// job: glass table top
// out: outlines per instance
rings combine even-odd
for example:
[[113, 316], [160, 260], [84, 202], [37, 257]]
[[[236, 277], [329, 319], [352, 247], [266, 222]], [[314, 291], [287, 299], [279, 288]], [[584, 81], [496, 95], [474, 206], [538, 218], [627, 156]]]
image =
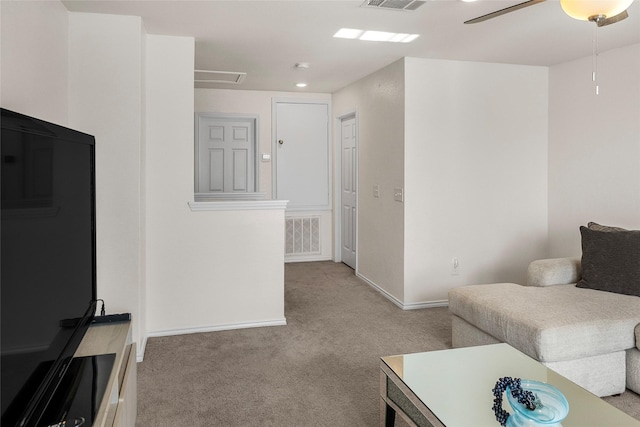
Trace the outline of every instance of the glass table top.
[[[382, 357], [383, 361], [447, 427], [485, 426], [492, 427], [499, 426], [492, 411], [493, 399], [492, 391], [498, 378], [507, 376], [544, 382], [554, 385], [564, 394], [569, 403], [569, 414], [562, 423], [562, 427], [587, 427], [591, 426], [640, 427], [640, 422], [531, 358], [506, 344], [491, 345]], [[514, 412], [509, 406], [505, 396], [502, 407], [510, 413]]]

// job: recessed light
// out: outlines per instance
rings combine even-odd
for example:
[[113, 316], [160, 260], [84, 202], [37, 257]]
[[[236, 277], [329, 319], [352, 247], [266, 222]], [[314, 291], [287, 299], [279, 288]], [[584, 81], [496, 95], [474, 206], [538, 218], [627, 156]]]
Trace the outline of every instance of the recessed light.
[[338, 38], [356, 39], [362, 35], [363, 31], [364, 30], [355, 29], [343, 28], [339, 30], [332, 36]]
[[394, 33], [385, 32], [381, 31], [365, 31], [359, 39], [369, 41], [392, 41]]
[[[400, 41], [404, 43], [408, 43], [411, 42], [419, 37], [419, 35], [417, 34], [408, 34], [404, 39], [400, 40]], [[476, 0], [472, 0], [474, 1]]]
[[356, 39], [367, 41], [399, 42], [407, 43], [412, 41], [419, 37], [419, 34], [396, 33], [380, 31], [352, 29], [347, 29], [343, 28], [334, 34], [334, 37], [341, 38]]
[[297, 83], [296, 86], [300, 88], [303, 88], [307, 86], [307, 83], [299, 82], [301, 83]]

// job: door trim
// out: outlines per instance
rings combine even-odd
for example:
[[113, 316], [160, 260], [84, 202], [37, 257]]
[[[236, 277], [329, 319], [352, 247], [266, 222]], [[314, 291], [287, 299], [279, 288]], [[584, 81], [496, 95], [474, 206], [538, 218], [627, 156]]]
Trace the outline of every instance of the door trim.
[[[352, 109], [335, 117], [334, 124], [334, 166], [334, 204], [337, 208], [333, 211], [334, 233], [334, 262], [342, 262], [342, 202], [341, 198], [342, 192], [342, 171], [341, 150], [342, 142], [341, 133], [342, 121], [347, 119], [354, 118], [356, 127], [356, 174], [355, 178], [356, 194], [356, 212], [359, 212], [359, 174], [358, 170], [359, 162], [359, 118], [357, 109]], [[355, 271], [358, 272], [358, 224], [358, 215], [356, 215], [356, 267]]]

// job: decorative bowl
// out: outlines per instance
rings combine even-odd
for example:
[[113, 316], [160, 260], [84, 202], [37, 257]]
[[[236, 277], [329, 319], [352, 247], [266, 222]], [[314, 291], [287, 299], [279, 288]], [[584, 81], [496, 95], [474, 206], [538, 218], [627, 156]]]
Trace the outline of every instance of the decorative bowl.
[[536, 426], [553, 427], [561, 427], [561, 422], [568, 415], [569, 409], [569, 404], [562, 392], [555, 387], [549, 384], [537, 381], [529, 380], [521, 380], [521, 386], [523, 390], [531, 391], [536, 397], [536, 409], [530, 410], [524, 405], [520, 403], [512, 396], [510, 387], [506, 388], [507, 401], [513, 409], [513, 413], [508, 417], [506, 427], [532, 427]]

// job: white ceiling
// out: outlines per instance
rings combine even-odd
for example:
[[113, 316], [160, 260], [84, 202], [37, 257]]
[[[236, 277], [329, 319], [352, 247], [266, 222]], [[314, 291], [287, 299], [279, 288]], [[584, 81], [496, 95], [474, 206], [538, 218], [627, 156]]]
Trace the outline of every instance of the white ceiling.
[[[195, 37], [196, 47], [195, 69], [247, 72], [246, 79], [239, 85], [221, 84], [209, 86], [221, 88], [331, 93], [405, 56], [547, 66], [591, 55], [596, 27], [593, 23], [574, 20], [563, 12], [558, 0], [551, 0], [481, 23], [465, 25], [463, 21], [518, 3], [524, 0], [480, 0], [474, 3], [465, 3], [459, 0], [430, 0], [414, 12], [360, 7], [363, 1], [339, 0], [328, 1], [298, 0], [272, 1], [268, 0], [250, 1], [126, 0], [62, 0], [69, 11], [141, 16], [147, 33]], [[596, 30], [600, 52], [640, 42], [640, 1], [635, 1], [628, 10], [629, 19]], [[333, 34], [341, 27], [421, 34], [417, 40], [409, 44], [358, 41], [332, 38]], [[307, 70], [295, 70], [294, 63], [307, 62], [311, 65]], [[295, 88], [295, 82], [305, 81], [310, 84], [304, 89]]]

